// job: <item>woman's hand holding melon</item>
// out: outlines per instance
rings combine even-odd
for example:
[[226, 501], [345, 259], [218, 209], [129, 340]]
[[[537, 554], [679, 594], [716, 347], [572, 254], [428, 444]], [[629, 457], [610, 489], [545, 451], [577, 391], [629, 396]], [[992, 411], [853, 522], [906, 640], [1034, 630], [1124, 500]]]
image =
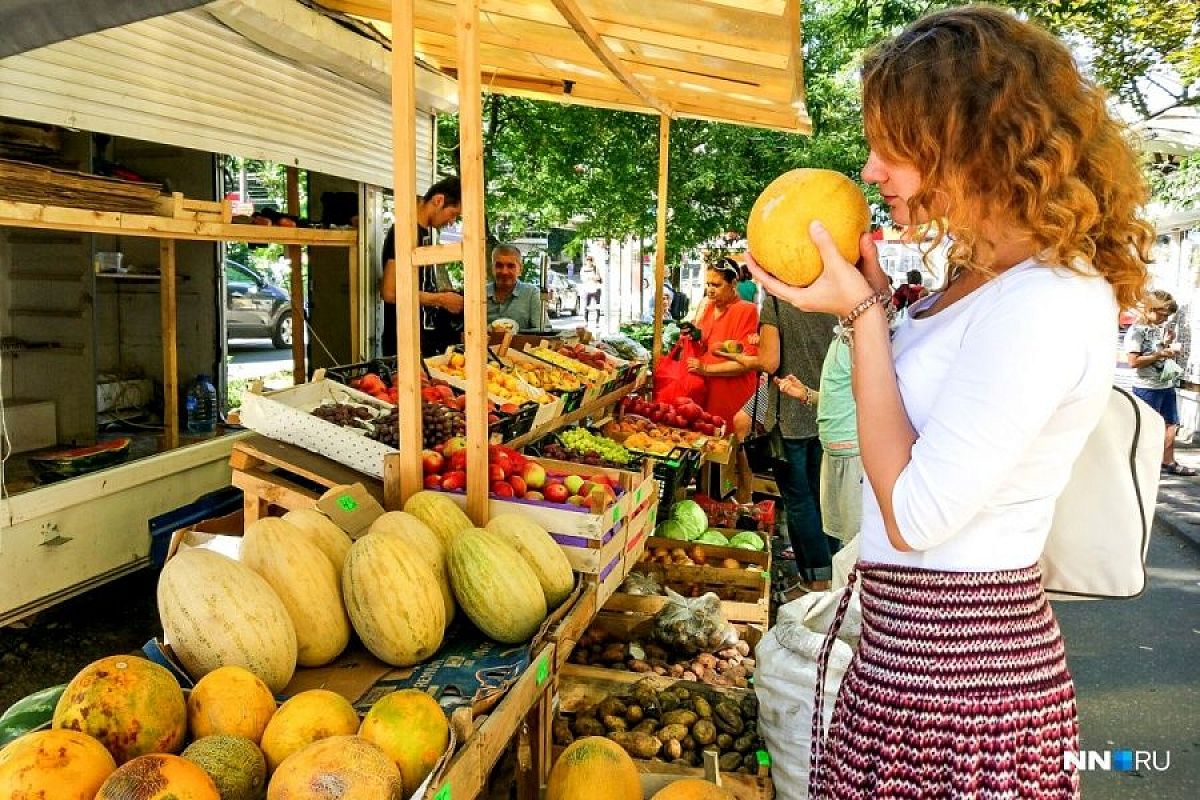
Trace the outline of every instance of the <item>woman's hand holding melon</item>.
[[823, 268], [819, 276], [807, 287], [794, 286], [777, 279], [757, 264], [752, 253], [747, 253], [746, 263], [751, 273], [769, 293], [804, 311], [832, 313], [840, 317], [847, 314], [865, 298], [889, 288], [889, 281], [879, 265], [877, 248], [870, 234], [864, 232], [859, 239], [860, 260], [857, 266], [843, 258], [829, 233], [819, 221], [813, 221], [809, 228], [809, 234], [821, 254]]

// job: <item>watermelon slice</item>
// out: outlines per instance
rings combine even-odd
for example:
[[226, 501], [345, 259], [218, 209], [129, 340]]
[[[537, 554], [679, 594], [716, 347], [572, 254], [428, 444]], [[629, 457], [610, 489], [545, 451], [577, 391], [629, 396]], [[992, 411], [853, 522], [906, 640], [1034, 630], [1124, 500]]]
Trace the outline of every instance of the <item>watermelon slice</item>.
[[133, 440], [127, 437], [121, 437], [86, 447], [62, 449], [30, 456], [29, 462], [42, 481], [56, 480], [73, 477], [123, 462], [127, 456]]

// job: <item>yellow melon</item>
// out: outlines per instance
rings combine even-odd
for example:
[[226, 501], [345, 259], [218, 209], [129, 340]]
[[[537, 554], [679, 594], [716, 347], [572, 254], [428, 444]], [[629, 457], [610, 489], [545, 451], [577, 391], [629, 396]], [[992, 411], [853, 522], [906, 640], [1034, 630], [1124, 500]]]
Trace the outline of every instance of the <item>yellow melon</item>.
[[603, 737], [591, 736], [575, 741], [564, 750], [552, 768], [546, 788], [545, 800], [642, 800], [643, 796], [638, 770], [631, 757], [617, 744]]
[[103, 783], [116, 768], [116, 763], [104, 745], [90, 736], [74, 730], [44, 730], [26, 734], [0, 749], [0, 798], [55, 798], [59, 800], [92, 800]]
[[653, 795], [652, 800], [734, 800], [733, 794], [723, 788], [702, 779], [693, 778], [676, 781], [666, 786]]
[[809, 233], [809, 224], [818, 219], [830, 233], [841, 256], [853, 264], [859, 259], [859, 237], [869, 229], [870, 211], [862, 192], [852, 180], [838, 172], [821, 169], [796, 169], [779, 176], [764, 189], [751, 210], [747, 230], [749, 250], [760, 266], [784, 282], [798, 286], [808, 286], [819, 277], [823, 269], [821, 256]]
[[333, 736], [356, 734], [360, 723], [357, 713], [343, 696], [329, 690], [315, 689], [301, 692], [284, 702], [269, 722], [261, 740], [261, 747], [267, 760], [268, 768], [272, 773], [289, 756], [315, 741]]
[[379, 748], [356, 736], [332, 736], [315, 742], [290, 756], [273, 775], [268, 786], [267, 800], [402, 800], [407, 796], [399, 770]]
[[376, 745], [396, 763], [402, 775], [405, 787], [413, 792], [430, 773], [449, 744], [449, 725], [445, 714], [435, 699], [426, 692], [411, 689], [391, 693], [378, 700], [364, 717], [359, 736]]
[[201, 678], [187, 698], [188, 726], [192, 739], [196, 740], [213, 735], [228, 735], [244, 737], [258, 744], [269, 721], [276, 710], [275, 700], [266, 684], [252, 672], [240, 666], [225, 666], [217, 669]]

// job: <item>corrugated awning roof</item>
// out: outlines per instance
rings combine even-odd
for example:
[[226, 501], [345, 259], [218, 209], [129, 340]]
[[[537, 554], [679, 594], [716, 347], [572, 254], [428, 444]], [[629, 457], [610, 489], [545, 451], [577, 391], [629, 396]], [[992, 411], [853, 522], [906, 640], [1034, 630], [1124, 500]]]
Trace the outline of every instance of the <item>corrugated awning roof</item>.
[[[481, 0], [480, 52], [483, 88], [499, 93], [625, 110], [720, 121], [809, 134], [811, 126], [804, 99], [801, 45], [800, 0]], [[414, 35], [418, 57], [448, 75], [457, 76], [454, 0], [414, 0]], [[390, 37], [391, 0], [316, 0], [314, 5], [375, 23]]]
[[1193, 106], [1177, 106], [1134, 124], [1134, 129], [1143, 137], [1143, 148], [1148, 151], [1182, 155], [1200, 152], [1200, 110]]

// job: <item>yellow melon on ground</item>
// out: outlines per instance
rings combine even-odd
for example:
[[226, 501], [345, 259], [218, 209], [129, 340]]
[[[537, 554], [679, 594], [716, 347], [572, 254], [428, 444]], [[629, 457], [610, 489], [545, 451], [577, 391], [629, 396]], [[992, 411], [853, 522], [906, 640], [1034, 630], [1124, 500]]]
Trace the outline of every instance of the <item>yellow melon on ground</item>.
[[859, 259], [859, 237], [869, 229], [870, 213], [866, 200], [856, 183], [841, 173], [822, 169], [796, 169], [779, 176], [764, 189], [752, 208], [748, 222], [747, 235], [750, 253], [761, 267], [786, 283], [797, 286], [809, 286], [824, 270], [821, 256], [809, 233], [809, 224], [818, 219], [830, 233], [841, 256], [853, 264]]
[[331, 690], [314, 689], [298, 693], [281, 705], [268, 724], [262, 738], [261, 745], [270, 771], [274, 772], [287, 757], [316, 741], [327, 737], [355, 734], [359, 727], [360, 722], [357, 714], [347, 699]]
[[188, 725], [192, 740], [214, 735], [228, 735], [244, 737], [258, 745], [269, 720], [276, 711], [275, 699], [266, 684], [249, 670], [239, 666], [225, 666], [217, 669], [201, 678], [187, 698]]

